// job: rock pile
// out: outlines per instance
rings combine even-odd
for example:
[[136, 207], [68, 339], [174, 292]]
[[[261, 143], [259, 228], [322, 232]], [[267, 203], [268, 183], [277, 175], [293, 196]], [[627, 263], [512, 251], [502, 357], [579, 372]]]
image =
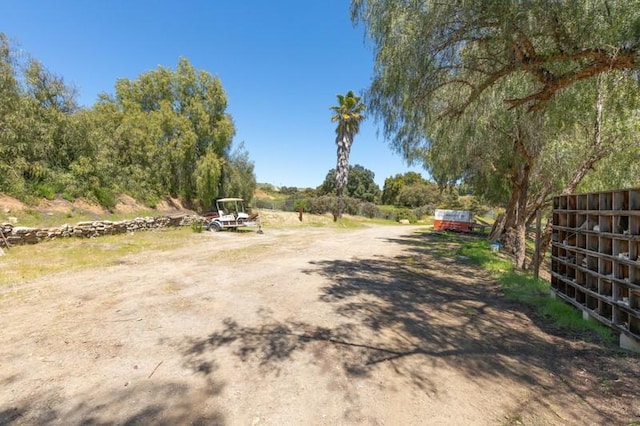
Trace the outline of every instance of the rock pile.
[[66, 224], [59, 227], [45, 228], [36, 228], [17, 226], [10, 223], [4, 223], [0, 225], [0, 230], [5, 237], [0, 239], [0, 247], [8, 245], [36, 244], [42, 241], [66, 237], [81, 237], [90, 238], [105, 235], [117, 234], [168, 227], [188, 226], [203, 219], [197, 215], [177, 215], [173, 216], [147, 217], [120, 221], [91, 221], [79, 222], [75, 226]]

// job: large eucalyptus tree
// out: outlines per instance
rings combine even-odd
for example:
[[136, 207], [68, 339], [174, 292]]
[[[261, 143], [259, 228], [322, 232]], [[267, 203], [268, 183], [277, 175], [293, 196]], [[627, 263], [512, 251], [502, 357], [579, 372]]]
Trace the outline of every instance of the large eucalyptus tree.
[[338, 123], [336, 130], [337, 160], [336, 177], [337, 205], [333, 215], [335, 221], [342, 215], [343, 193], [348, 182], [349, 162], [349, 157], [351, 148], [355, 135], [359, 132], [360, 124], [364, 119], [364, 114], [365, 106], [360, 97], [350, 91], [345, 95], [337, 95], [338, 105], [330, 107], [335, 114], [331, 117], [331, 121]]

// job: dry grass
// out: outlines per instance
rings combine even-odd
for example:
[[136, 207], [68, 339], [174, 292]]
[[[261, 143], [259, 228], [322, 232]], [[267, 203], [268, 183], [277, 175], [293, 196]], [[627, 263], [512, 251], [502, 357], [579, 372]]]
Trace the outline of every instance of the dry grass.
[[128, 255], [145, 251], [166, 251], [185, 244], [194, 234], [190, 228], [186, 227], [178, 229], [172, 228], [86, 239], [72, 237], [45, 242], [35, 245], [16, 246], [8, 250], [4, 249], [5, 255], [0, 258], [0, 288], [21, 282], [38, 278], [45, 275], [65, 271], [82, 269], [94, 267], [101, 267], [119, 262]]

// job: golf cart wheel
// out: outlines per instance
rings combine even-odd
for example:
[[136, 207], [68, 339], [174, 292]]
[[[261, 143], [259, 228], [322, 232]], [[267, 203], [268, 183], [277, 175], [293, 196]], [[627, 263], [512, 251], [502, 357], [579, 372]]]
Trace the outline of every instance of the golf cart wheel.
[[209, 230], [212, 232], [219, 232], [221, 229], [221, 225], [217, 222], [211, 222], [209, 226]]

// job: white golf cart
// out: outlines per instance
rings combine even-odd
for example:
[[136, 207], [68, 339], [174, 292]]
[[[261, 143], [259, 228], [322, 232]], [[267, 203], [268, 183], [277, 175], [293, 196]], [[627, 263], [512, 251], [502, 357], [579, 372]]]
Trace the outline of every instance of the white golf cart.
[[[258, 213], [249, 215], [245, 210], [244, 200], [240, 198], [221, 198], [216, 201], [216, 205], [217, 211], [209, 212], [204, 215], [205, 221], [205, 228], [211, 231], [216, 232], [225, 229], [229, 229], [236, 230], [237, 228], [257, 225], [260, 226]], [[259, 232], [262, 230], [259, 227]]]

